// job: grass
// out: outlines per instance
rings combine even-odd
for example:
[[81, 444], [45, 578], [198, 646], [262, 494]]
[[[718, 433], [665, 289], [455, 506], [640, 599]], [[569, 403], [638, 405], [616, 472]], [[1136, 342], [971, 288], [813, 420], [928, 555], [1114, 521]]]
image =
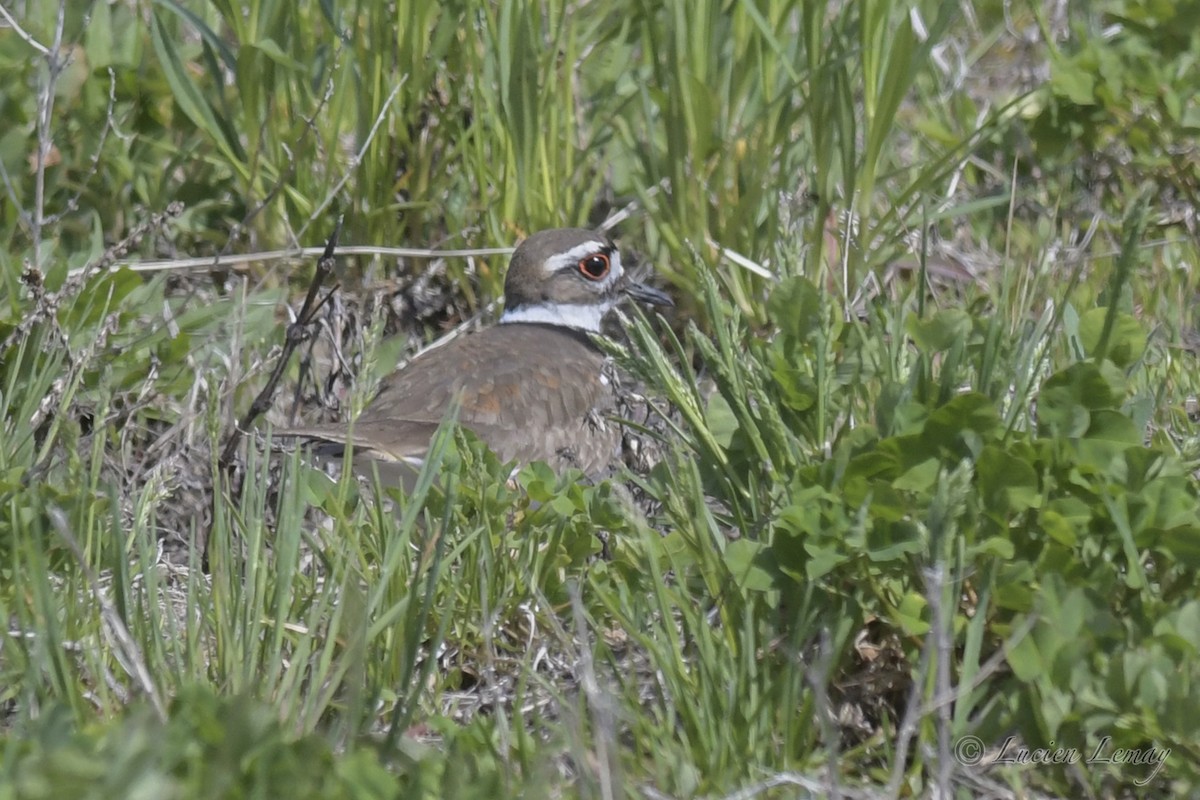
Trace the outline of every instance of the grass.
[[[0, 313], [0, 798], [300, 796], [893, 797], [1189, 796], [1200, 780], [1193, 687], [1200, 674], [1198, 452], [1188, 405], [1195, 400], [1195, 102], [1183, 77], [1200, 46], [1185, 19], [1192, 2], [1163, 9], [1120, 0], [1054, 15], [1038, 5], [671, 1], [666, 3], [292, 3], [154, 2], [6, 4], [0, 35], [3, 185]], [[412, 497], [385, 496], [271, 450], [261, 423], [227, 474], [217, 456], [272, 369], [313, 267], [305, 258], [231, 262], [233, 254], [318, 246], [342, 218], [342, 244], [425, 248], [425, 254], [341, 256], [337, 291], [286, 374], [267, 421], [340, 419], [409, 351], [449, 329], [494, 318], [505, 258], [488, 250], [550, 225], [615, 225], [624, 249], [669, 285], [679, 304], [669, 319], [631, 312], [613, 358], [667, 413], [637, 416], [647, 464], [597, 485], [532, 464], [510, 485], [507, 468], [470, 436], [446, 428]]]

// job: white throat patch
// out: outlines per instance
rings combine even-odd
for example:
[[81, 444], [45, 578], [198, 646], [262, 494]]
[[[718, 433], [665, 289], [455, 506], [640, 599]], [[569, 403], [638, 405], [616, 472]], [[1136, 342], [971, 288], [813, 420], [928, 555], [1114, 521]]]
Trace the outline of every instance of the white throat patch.
[[499, 320], [499, 324], [516, 323], [546, 323], [596, 333], [600, 332], [601, 321], [612, 305], [606, 304], [536, 304], [505, 311]]

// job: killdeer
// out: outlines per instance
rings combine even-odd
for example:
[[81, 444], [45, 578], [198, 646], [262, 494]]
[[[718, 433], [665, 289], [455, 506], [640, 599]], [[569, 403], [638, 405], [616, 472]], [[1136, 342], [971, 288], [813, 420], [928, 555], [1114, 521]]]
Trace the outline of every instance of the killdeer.
[[617, 248], [605, 235], [585, 229], [552, 229], [533, 234], [517, 247], [511, 258], [504, 285], [504, 311], [497, 325], [427, 351], [384, 380], [378, 394], [351, 425], [335, 424], [281, 430], [277, 434], [317, 441], [316, 453], [328, 457], [340, 457], [348, 444], [353, 448], [356, 471], [369, 475], [377, 470], [382, 480], [411, 487], [434, 433], [454, 399], [460, 403], [459, 423], [472, 431], [504, 461], [544, 461], [556, 469], [574, 467], [593, 477], [600, 474], [615, 460], [621, 433], [603, 418], [616, 400], [607, 373], [607, 357], [591, 338], [600, 333], [602, 320], [625, 295], [654, 305], [673, 305], [667, 294], [632, 280], [624, 271]]

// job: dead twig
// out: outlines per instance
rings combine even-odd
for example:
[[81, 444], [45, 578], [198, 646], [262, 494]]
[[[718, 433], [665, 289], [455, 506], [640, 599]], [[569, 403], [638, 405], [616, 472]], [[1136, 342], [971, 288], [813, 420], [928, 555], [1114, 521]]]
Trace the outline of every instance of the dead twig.
[[0, 352], [4, 352], [15, 343], [28, 336], [38, 325], [48, 321], [56, 325], [55, 316], [64, 301], [77, 295], [92, 275], [109, 268], [122, 259], [149, 234], [159, 232], [184, 211], [184, 205], [178, 201], [172, 201], [165, 211], [151, 215], [149, 219], [135, 225], [124, 239], [110, 246], [96, 259], [69, 275], [57, 292], [46, 292], [44, 286], [44, 274], [34, 265], [28, 266], [22, 276], [22, 282], [28, 287], [36, 305], [0, 344]]
[[320, 295], [322, 286], [333, 270], [335, 251], [342, 224], [340, 216], [326, 244], [304, 302], [295, 322], [288, 325], [282, 350], [267, 383], [256, 397], [241, 420], [230, 434], [220, 456], [219, 464], [226, 473], [230, 471], [242, 437], [259, 417], [270, 408], [273, 397], [287, 365], [296, 349], [309, 335], [309, 329], [316, 315], [337, 289], [336, 285], [324, 296]]

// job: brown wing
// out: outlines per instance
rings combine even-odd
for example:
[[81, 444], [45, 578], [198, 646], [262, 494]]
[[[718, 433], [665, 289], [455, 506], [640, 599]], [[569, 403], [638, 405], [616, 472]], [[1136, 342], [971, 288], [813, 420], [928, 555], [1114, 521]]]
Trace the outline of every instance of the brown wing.
[[401, 420], [386, 420], [372, 421], [359, 418], [352, 426], [341, 423], [276, 429], [273, 433], [278, 437], [298, 437], [322, 443], [315, 450], [317, 455], [335, 459], [343, 456], [347, 444], [352, 445], [357, 454], [372, 456], [385, 461], [404, 461], [417, 464], [423, 459], [429, 443], [437, 429], [439, 423]]
[[[505, 324], [456, 340], [423, 354], [384, 381], [379, 393], [353, 424], [351, 442], [388, 460], [408, 460], [422, 456], [433, 433], [457, 395], [460, 402], [459, 422], [484, 440], [504, 460], [544, 460], [554, 465], [576, 466], [591, 474], [606, 466], [616, 446], [616, 430], [600, 418], [609, 409], [610, 393], [600, 376], [605, 357], [584, 334], [549, 326], [530, 324]], [[346, 425], [296, 429], [295, 434], [330, 442], [346, 442]]]

